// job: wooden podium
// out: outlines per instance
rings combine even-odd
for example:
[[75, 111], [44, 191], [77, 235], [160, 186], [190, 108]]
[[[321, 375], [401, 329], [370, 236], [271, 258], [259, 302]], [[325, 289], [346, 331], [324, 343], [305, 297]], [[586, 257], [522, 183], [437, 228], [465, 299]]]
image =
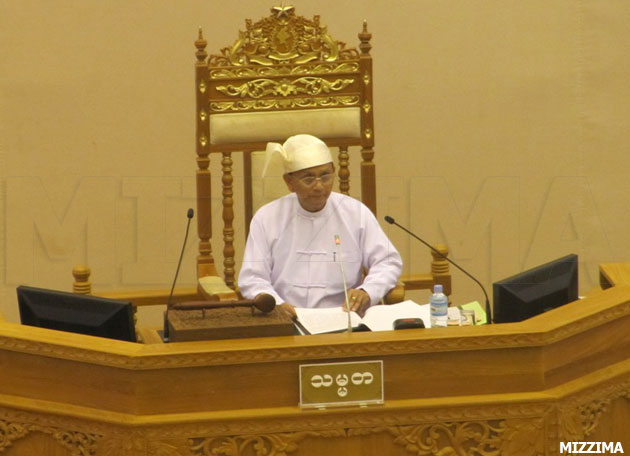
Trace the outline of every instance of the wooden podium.
[[[580, 441], [621, 442], [626, 453], [630, 447], [630, 286], [620, 284], [521, 323], [476, 327], [457, 327], [366, 333], [293, 336], [145, 345], [114, 341], [0, 322], [0, 454], [9, 456], [36, 455], [150, 456], [267, 455], [449, 455], [472, 454], [497, 455], [559, 455], [559, 442]], [[385, 404], [366, 407], [303, 410], [298, 407], [299, 393], [298, 371], [300, 364], [367, 360], [383, 360]]]

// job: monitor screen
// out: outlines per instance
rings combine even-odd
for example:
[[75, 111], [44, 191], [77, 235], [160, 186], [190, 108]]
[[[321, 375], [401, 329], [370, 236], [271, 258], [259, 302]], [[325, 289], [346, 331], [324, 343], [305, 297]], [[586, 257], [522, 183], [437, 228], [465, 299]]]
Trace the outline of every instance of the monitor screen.
[[18, 301], [21, 323], [27, 325], [127, 341], [136, 342], [136, 338], [133, 314], [133, 308], [130, 302], [121, 301], [93, 296], [24, 286], [18, 286], [17, 291]]
[[571, 254], [497, 282], [493, 284], [493, 305], [494, 323], [521, 321], [578, 299], [578, 258], [576, 254]]

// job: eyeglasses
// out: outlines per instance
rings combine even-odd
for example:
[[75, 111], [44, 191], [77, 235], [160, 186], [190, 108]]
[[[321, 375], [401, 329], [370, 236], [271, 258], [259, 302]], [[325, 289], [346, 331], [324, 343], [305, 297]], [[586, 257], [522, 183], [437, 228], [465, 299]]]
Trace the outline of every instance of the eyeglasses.
[[326, 173], [318, 177], [312, 176], [306, 176], [297, 179], [305, 186], [310, 187], [314, 185], [316, 181], [320, 181], [324, 185], [330, 184], [334, 178], [334, 173]]

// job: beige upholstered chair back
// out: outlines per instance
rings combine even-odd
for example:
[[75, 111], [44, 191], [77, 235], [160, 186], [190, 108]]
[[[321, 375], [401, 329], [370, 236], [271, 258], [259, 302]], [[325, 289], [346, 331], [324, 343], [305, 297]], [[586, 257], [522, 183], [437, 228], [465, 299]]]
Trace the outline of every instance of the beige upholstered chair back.
[[318, 16], [308, 19], [297, 15], [291, 6], [272, 7], [271, 15], [256, 22], [247, 19], [245, 31], [239, 31], [236, 42], [209, 56], [201, 29], [196, 42], [196, 96], [197, 205], [199, 242], [198, 277], [217, 275], [212, 251], [211, 194], [210, 159], [221, 159], [224, 278], [227, 285], [233, 288], [235, 284], [235, 267], [234, 230], [235, 208], [232, 170], [236, 159], [241, 160], [244, 177], [244, 203], [242, 208], [245, 226], [249, 226], [256, 202], [253, 195], [261, 195], [260, 169], [253, 154], [264, 149], [268, 141], [283, 142], [291, 135], [305, 133], [317, 136], [339, 151], [335, 164], [338, 171], [339, 191], [347, 194], [350, 187], [350, 146], [359, 146], [361, 153], [360, 176], [361, 200], [376, 213], [375, 171], [373, 162], [374, 130], [373, 123], [371, 37], [364, 22], [357, 48], [346, 48], [345, 44], [332, 38]]

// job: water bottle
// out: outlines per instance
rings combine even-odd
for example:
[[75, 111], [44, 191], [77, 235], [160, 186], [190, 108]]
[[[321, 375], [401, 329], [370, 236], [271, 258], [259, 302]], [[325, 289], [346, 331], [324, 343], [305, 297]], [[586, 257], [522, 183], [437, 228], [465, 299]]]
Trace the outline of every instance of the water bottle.
[[443, 286], [437, 283], [434, 287], [434, 291], [430, 298], [430, 305], [431, 327], [447, 327], [448, 311], [448, 298], [443, 292]]

